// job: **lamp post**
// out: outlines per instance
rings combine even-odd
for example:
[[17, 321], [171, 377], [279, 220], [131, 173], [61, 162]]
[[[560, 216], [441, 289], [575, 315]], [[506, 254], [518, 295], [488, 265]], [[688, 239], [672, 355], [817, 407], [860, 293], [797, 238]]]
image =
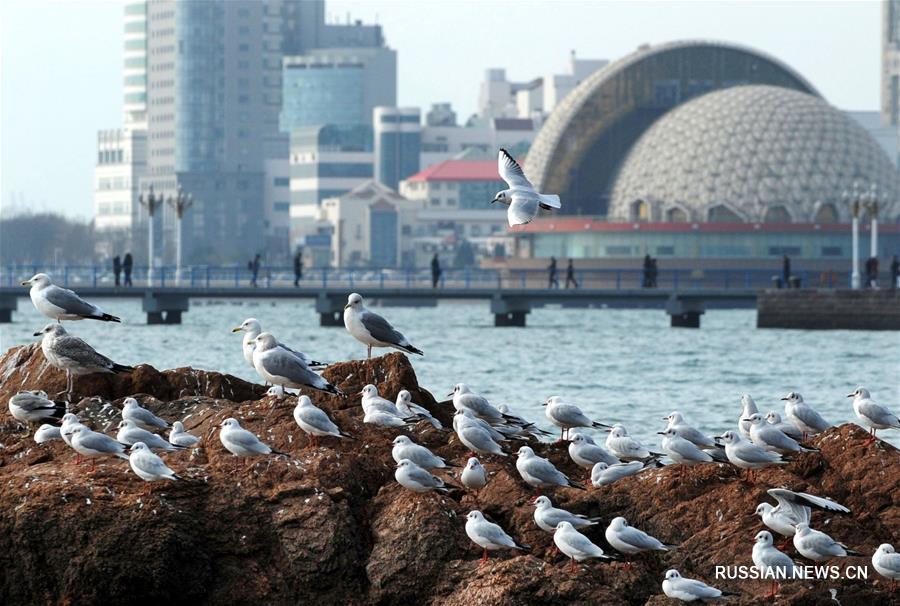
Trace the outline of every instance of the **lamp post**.
[[870, 257], [874, 258], [878, 256], [878, 220], [879, 198], [877, 192], [877, 185], [873, 184], [867, 202], [867, 208], [870, 214], [871, 225], [870, 234]]
[[174, 198], [170, 196], [167, 201], [170, 206], [175, 210], [177, 219], [176, 261], [176, 278], [175, 276], [176, 285], [180, 284], [182, 253], [182, 219], [185, 212], [193, 203], [192, 195], [184, 193], [180, 184], [177, 186], [177, 192]]
[[153, 232], [153, 219], [156, 211], [163, 202], [163, 195], [155, 195], [152, 184], [149, 189], [149, 193], [146, 197], [142, 192], [139, 197], [139, 203], [147, 208], [149, 218], [148, 221], [148, 286], [152, 286], [153, 280], [154, 241]]

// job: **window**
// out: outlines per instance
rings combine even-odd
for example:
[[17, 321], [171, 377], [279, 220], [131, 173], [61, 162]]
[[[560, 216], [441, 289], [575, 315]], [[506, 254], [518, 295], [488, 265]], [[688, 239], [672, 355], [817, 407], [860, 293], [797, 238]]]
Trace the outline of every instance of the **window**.
[[274, 186], [279, 187], [288, 187], [290, 183], [290, 179], [282, 177], [274, 177], [273, 182]]
[[605, 251], [607, 256], [631, 256], [631, 245], [613, 245], [611, 246], [606, 246]]
[[440, 206], [440, 199], [436, 198], [432, 198], [431, 201], [430, 200], [432, 206]]
[[768, 254], [771, 256], [781, 256], [785, 255], [792, 256], [801, 256], [801, 248], [797, 246], [772, 246], [768, 248]]
[[631, 221], [646, 222], [650, 220], [650, 204], [643, 200], [637, 200], [631, 203], [631, 211], [630, 215]]
[[146, 50], [146, 38], [136, 39], [126, 40], [124, 46], [125, 50]]
[[274, 202], [273, 207], [274, 212], [288, 212], [290, 208], [290, 202]]
[[838, 223], [838, 213], [836, 207], [830, 203], [825, 203], [818, 210], [815, 217], [815, 223], [825, 224]]
[[771, 206], [765, 211], [764, 222], [769, 223], [791, 223], [791, 217], [785, 206], [781, 205]]
[[712, 223], [741, 223], [742, 221], [741, 217], [728, 207], [722, 204], [709, 208], [708, 215], [708, 221]]
[[683, 209], [676, 207], [666, 210], [666, 222], [687, 222], [688, 220], [687, 213]]
[[823, 256], [839, 257], [843, 255], [842, 247], [838, 246], [823, 246], [821, 250], [822, 257]]
[[656, 246], [656, 254], [660, 256], [671, 256], [675, 254], [674, 246]]

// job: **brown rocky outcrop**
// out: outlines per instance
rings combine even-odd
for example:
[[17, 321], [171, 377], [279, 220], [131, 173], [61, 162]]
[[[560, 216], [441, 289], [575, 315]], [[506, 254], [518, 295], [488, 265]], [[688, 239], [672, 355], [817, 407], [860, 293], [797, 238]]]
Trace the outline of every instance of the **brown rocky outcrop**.
[[[310, 395], [354, 440], [326, 439], [314, 450], [292, 419], [293, 398], [279, 404], [260, 387], [220, 373], [181, 369], [161, 371], [142, 365], [131, 375], [80, 377], [77, 394], [87, 396], [71, 406], [98, 429], [114, 428], [123, 398], [132, 395], [168, 420], [183, 419], [188, 430], [204, 437], [203, 448], [164, 456], [185, 482], [155, 486], [151, 496], [143, 496], [146, 487], [121, 460], [100, 461], [95, 472], [73, 464], [73, 452], [59, 441], [38, 445], [17, 426], [5, 407], [9, 397], [22, 389], [63, 390], [65, 375], [48, 367], [39, 349], [33, 345], [8, 350], [0, 361], [0, 604], [131, 604], [163, 601], [202, 604], [560, 604], [659, 605], [673, 603], [661, 595], [660, 583], [668, 567], [742, 594], [728, 603], [744, 605], [760, 603], [767, 586], [761, 581], [713, 580], [714, 565], [749, 564], [753, 536], [763, 526], [752, 514], [768, 487], [781, 485], [829, 496], [853, 509], [852, 516], [814, 513], [813, 524], [868, 555], [883, 541], [900, 546], [900, 452], [883, 442], [863, 449], [864, 432], [851, 424], [835, 428], [815, 438], [821, 453], [804, 454], [786, 467], [762, 471], [753, 485], [729, 468], [712, 465], [689, 470], [681, 477], [673, 465], [593, 491], [557, 490], [550, 495], [557, 505], [607, 521], [617, 515], [680, 548], [670, 553], [637, 558], [630, 569], [591, 561], [570, 572], [562, 556], [548, 553], [553, 540], [532, 522], [531, 490], [517, 476], [513, 457], [482, 457], [493, 477], [477, 496], [455, 489], [448, 495], [410, 493], [394, 482], [390, 440], [399, 432], [363, 425], [357, 392], [370, 381], [389, 399], [404, 387], [449, 425], [451, 408], [419, 387], [409, 361], [401, 354], [332, 365], [323, 373], [349, 396]], [[787, 582], [776, 602], [782, 604], [833, 604], [829, 588], [843, 605], [900, 603], [870, 566], [869, 581]], [[531, 554], [494, 554], [487, 566], [478, 566], [479, 551], [464, 534], [465, 513], [476, 507], [532, 548]], [[290, 456], [238, 461], [220, 447], [215, 426], [230, 415]], [[410, 433], [414, 439], [455, 463], [464, 463], [468, 455], [453, 435], [420, 422]], [[539, 444], [534, 449], [577, 478], [585, 472], [573, 467], [562, 445]], [[586, 533], [606, 549], [602, 524]]]

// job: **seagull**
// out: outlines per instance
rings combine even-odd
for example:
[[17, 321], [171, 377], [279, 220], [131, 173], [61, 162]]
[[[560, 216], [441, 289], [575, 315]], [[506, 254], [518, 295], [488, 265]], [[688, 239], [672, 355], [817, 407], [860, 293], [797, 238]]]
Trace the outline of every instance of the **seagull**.
[[623, 425], [616, 425], [610, 431], [605, 444], [607, 449], [618, 458], [623, 461], [643, 461], [659, 455], [657, 453], [651, 453], [646, 447], [633, 437], [629, 436], [627, 431]]
[[728, 592], [724, 592], [701, 581], [693, 579], [682, 577], [676, 569], [671, 569], [666, 572], [665, 579], [662, 584], [663, 592], [667, 597], [684, 602], [692, 602], [696, 601], [705, 602], [717, 600], [722, 597], [738, 595], [737, 593]]
[[30, 297], [36, 309], [42, 314], [59, 322], [63, 320], [77, 320], [88, 319], [111, 322], [121, 322], [120, 318], [106, 313], [96, 306], [85, 301], [71, 290], [54, 285], [48, 275], [43, 273], [38, 273], [28, 280], [21, 282], [21, 286], [30, 286]]
[[61, 428], [48, 424], [42, 424], [35, 432], [33, 437], [36, 443], [40, 444], [49, 441], [57, 439], [62, 439], [61, 432]]
[[491, 203], [499, 202], [508, 205], [508, 222], [510, 227], [530, 223], [536, 217], [539, 208], [547, 209], [561, 209], [559, 196], [538, 193], [526, 177], [521, 167], [504, 148], [500, 148], [498, 158], [498, 170], [499, 174], [509, 187], [496, 193]]
[[46, 392], [40, 391], [24, 391], [18, 393], [10, 398], [8, 404], [10, 413], [16, 420], [28, 424], [35, 423], [45, 420], [59, 420], [66, 412], [65, 406], [56, 403], [48, 398]]
[[560, 443], [564, 438], [564, 433], [569, 430], [576, 427], [609, 428], [609, 426], [592, 420], [587, 417], [577, 405], [564, 403], [560, 396], [551, 396], [544, 404], [546, 417], [555, 425], [561, 428]]
[[872, 400], [868, 390], [862, 387], [858, 387], [854, 392], [848, 395], [848, 397], [853, 397], [853, 407], [856, 415], [870, 431], [870, 437], [863, 445], [869, 445], [875, 442], [876, 438], [876, 433], [878, 429], [900, 429], [900, 419], [888, 409]]
[[497, 408], [510, 426], [517, 427], [516, 434], [524, 438], [533, 437], [539, 440], [544, 436], [552, 436], [553, 434], [538, 427], [533, 423], [528, 421], [523, 417], [517, 414], [505, 403], [497, 404]]
[[783, 421], [781, 416], [776, 411], [772, 410], [767, 413], [765, 417], [768, 423], [772, 425], [796, 441], [799, 442], [803, 441], [803, 432], [792, 423], [786, 422]]
[[456, 433], [459, 440], [474, 453], [486, 455], [487, 454], [495, 454], [501, 456], [506, 456], [501, 447], [494, 439], [490, 433], [476, 422], [476, 419], [470, 419], [466, 418], [465, 411], [460, 410], [456, 414], [454, 420]]
[[647, 469], [647, 465], [641, 461], [636, 461], [611, 465], [601, 461], [594, 466], [591, 472], [591, 482], [594, 487], [598, 487], [611, 484], [623, 478], [639, 473], [645, 469]]
[[[263, 332], [259, 320], [252, 318], [248, 318], [239, 326], [232, 329], [232, 332], [243, 332], [242, 347], [243, 356], [251, 368], [255, 368], [253, 361], [253, 355], [256, 345], [254, 340]], [[309, 368], [319, 369], [325, 367], [325, 363], [316, 361], [306, 354], [301, 352], [296, 351], [285, 345], [279, 342], [278, 346], [300, 357]]]
[[750, 439], [750, 423], [744, 420], [753, 414], [759, 412], [756, 404], [749, 394], [742, 394], [740, 398], [742, 409], [741, 415], [738, 420], [738, 428], [741, 436], [748, 440]]
[[479, 510], [474, 510], [469, 512], [465, 526], [466, 535], [483, 550], [481, 564], [488, 562], [488, 552], [493, 550], [506, 549], [511, 549], [523, 551], [528, 551], [530, 547], [518, 543], [511, 537], [497, 524], [487, 521]]
[[172, 428], [169, 434], [169, 442], [174, 445], [188, 448], [196, 446], [200, 442], [200, 438], [186, 431], [181, 421], [177, 421], [173, 423]]
[[348, 302], [344, 308], [344, 322], [346, 330], [355, 338], [368, 347], [367, 359], [371, 359], [371, 353], [372, 347], [392, 348], [420, 355], [425, 355], [422, 351], [414, 346], [383, 317], [367, 309], [364, 305], [362, 296], [356, 293], [351, 293], [348, 298]]
[[605, 531], [605, 538], [611, 547], [623, 554], [630, 555], [648, 551], [668, 551], [678, 546], [670, 544], [665, 544], [641, 530], [630, 526], [624, 517], [619, 516], [613, 519]]
[[770, 452], [776, 452], [780, 454], [792, 454], [790, 453], [817, 451], [818, 449], [811, 448], [804, 446], [791, 438], [777, 428], [768, 423], [760, 413], [755, 413], [747, 419], [751, 424], [750, 431], [750, 435], [752, 443]]
[[844, 545], [835, 541], [828, 535], [820, 531], [812, 529], [806, 521], [796, 524], [796, 531], [793, 538], [794, 548], [804, 557], [816, 562], [820, 562], [837, 557], [860, 556], [864, 555], [848, 548]]
[[95, 458], [103, 456], [115, 456], [126, 460], [130, 457], [124, 454], [127, 446], [104, 434], [95, 432], [80, 424], [70, 424], [65, 430], [70, 437], [72, 448], [80, 455], [92, 459], [91, 472], [95, 471]]
[[484, 487], [487, 482], [487, 475], [484, 468], [481, 464], [478, 459], [474, 457], [470, 457], [460, 476], [460, 482], [467, 488], [471, 490], [477, 490]]
[[124, 401], [121, 415], [123, 419], [133, 421], [137, 426], [150, 431], [161, 429], [165, 429], [169, 427], [168, 422], [157, 416], [149, 410], [142, 407], [136, 399], [132, 397], [128, 397]]
[[413, 419], [404, 419], [395, 415], [379, 410], [372, 410], [364, 414], [363, 423], [367, 424], [371, 424], [383, 427], [394, 428], [405, 428], [410, 426], [416, 421]]
[[662, 449], [669, 457], [674, 462], [681, 465], [691, 466], [703, 463], [708, 463], [715, 462], [712, 456], [699, 448], [693, 443], [678, 435], [676, 430], [672, 425], [664, 431], [657, 433], [664, 436], [661, 443]]
[[393, 440], [392, 457], [398, 463], [402, 460], [406, 459], [411, 461], [416, 465], [424, 469], [445, 469], [450, 466], [459, 467], [451, 463], [447, 463], [444, 459], [434, 454], [427, 448], [416, 443], [406, 435], [399, 435]]
[[814, 409], [803, 401], [803, 397], [799, 393], [791, 392], [781, 399], [785, 402], [785, 418], [792, 423], [803, 432], [804, 438], [808, 435], [813, 435], [826, 430], [833, 425], [827, 421]]
[[[468, 424], [478, 426], [488, 433], [495, 442], [503, 442], [508, 441], [511, 437], [486, 421], [476, 416], [470, 409], [463, 408], [456, 411], [453, 417], [453, 427], [457, 432], [461, 425]], [[506, 429], [504, 426], [499, 429]]]
[[[131, 446], [129, 460], [130, 466], [134, 473], [146, 482], [150, 482], [162, 480], [172, 480], [172, 481], [183, 480], [174, 471], [167, 466], [159, 456], [152, 452], [150, 448], [142, 442], [136, 442]], [[151, 486], [148, 484], [148, 493]]]
[[568, 447], [568, 452], [572, 460], [579, 466], [588, 469], [592, 469], [595, 464], [602, 461], [610, 465], [618, 464], [620, 460], [610, 453], [604, 448], [598, 445], [588, 436], [576, 432], [570, 435], [570, 443]]
[[893, 593], [895, 582], [900, 579], [900, 554], [896, 553], [892, 545], [886, 543], [880, 545], [872, 557], [872, 562], [874, 567], [879, 574], [891, 580], [891, 590]]
[[287, 454], [276, 450], [259, 440], [257, 436], [251, 432], [242, 428], [237, 420], [233, 418], [227, 418], [218, 426], [221, 428], [219, 434], [220, 440], [225, 449], [234, 455], [240, 457], [251, 457], [272, 454], [285, 455]]
[[427, 470], [408, 459], [402, 459], [396, 464], [395, 478], [399, 484], [408, 489], [418, 493], [422, 493], [434, 490], [444, 493], [449, 492], [440, 478], [432, 474]]
[[116, 363], [99, 353], [82, 339], [68, 334], [61, 324], [48, 324], [40, 332], [35, 332], [33, 336], [42, 336], [41, 347], [44, 356], [51, 365], [66, 372], [67, 380], [67, 388], [65, 393], [70, 397], [74, 390], [74, 376], [97, 373], [110, 373], [131, 372], [134, 368]]
[[139, 442], [143, 443], [148, 448], [156, 450], [163, 450], [169, 452], [182, 450], [186, 447], [180, 446], [176, 446], [158, 435], [141, 428], [133, 421], [128, 419], [122, 419], [118, 426], [119, 430], [116, 436], [117, 441], [128, 446], [132, 446]]
[[753, 471], [772, 465], [789, 463], [781, 455], [767, 451], [754, 444], [743, 439], [736, 432], [728, 431], [719, 437], [725, 442], [725, 452], [729, 462], [740, 468], [748, 470], [748, 481]]
[[596, 525], [600, 519], [599, 517], [589, 518], [586, 516], [573, 514], [565, 510], [554, 507], [550, 499], [546, 496], [539, 496], [534, 503], [535, 508], [534, 515], [534, 520], [538, 527], [547, 532], [554, 532], [560, 522], [564, 521], [570, 523], [573, 527], [578, 528], [586, 527]]
[[674, 411], [662, 419], [668, 422], [667, 429], [671, 428], [675, 430], [676, 435], [692, 443], [701, 449], [714, 448], [716, 447], [715, 441], [690, 425], [686, 423], [681, 413], [677, 411]]
[[[68, 429], [75, 426], [83, 426], [78, 417], [73, 413], [66, 413], [62, 418], [62, 422], [60, 428], [60, 436], [69, 447], [72, 447], [71, 439], [72, 434], [68, 432]], [[80, 459], [80, 454], [78, 458]]]
[[477, 417], [482, 419], [491, 424], [505, 422], [505, 418], [502, 412], [482, 396], [475, 394], [466, 384], [460, 383], [455, 385], [452, 391], [448, 396], [452, 396], [452, 401], [454, 408], [458, 411], [464, 409], [468, 409]]
[[581, 562], [587, 559], [594, 558], [598, 558], [606, 560], [613, 560], [613, 558], [604, 554], [603, 550], [580, 532], [568, 521], [560, 521], [554, 532], [553, 541], [559, 551], [570, 558], [570, 568], [575, 570], [575, 562]]
[[[404, 418], [405, 417], [394, 402], [380, 396], [377, 387], [371, 384], [367, 384], [357, 395], [361, 395], [361, 405], [365, 413], [376, 411], [384, 412], [393, 416]], [[413, 417], [418, 415], [409, 415]]]
[[279, 344], [271, 333], [263, 332], [254, 339], [255, 349], [253, 353], [254, 368], [264, 381], [286, 388], [299, 388], [307, 387], [336, 395], [343, 396], [342, 392], [323, 377], [311, 370], [302, 357], [291, 350]]
[[523, 446], [518, 449], [516, 464], [517, 471], [525, 482], [536, 489], [539, 497], [541, 488], [548, 488], [556, 486], [576, 488], [584, 490], [584, 486], [576, 482], [571, 481], [566, 475], [561, 472], [547, 459], [537, 456], [529, 446]]
[[408, 390], [404, 389], [398, 392], [395, 404], [400, 414], [406, 417], [420, 417], [431, 424], [434, 428], [439, 430], [443, 429], [442, 424], [424, 407], [412, 402], [411, 395]]
[[294, 409], [293, 414], [296, 423], [304, 432], [310, 436], [309, 445], [318, 445], [318, 437], [331, 436], [339, 438], [351, 437], [348, 433], [342, 432], [336, 424], [328, 417], [327, 413], [314, 405], [308, 395], [301, 395]]
[[774, 547], [771, 533], [764, 530], [756, 534], [754, 539], [755, 543], [752, 550], [752, 561], [763, 579], [770, 578], [773, 584], [771, 591], [767, 597], [774, 597], [777, 593], [780, 586], [777, 579], [793, 579], [799, 577], [801, 572], [789, 556]]
[[850, 513], [849, 509], [829, 499], [801, 492], [795, 492], [785, 488], [774, 488], [766, 491], [779, 503], [775, 506], [765, 502], [758, 505], [755, 514], [760, 516], [764, 524], [772, 530], [785, 537], [794, 537], [796, 525], [800, 523], [809, 523], [811, 519], [811, 507], [830, 512]]

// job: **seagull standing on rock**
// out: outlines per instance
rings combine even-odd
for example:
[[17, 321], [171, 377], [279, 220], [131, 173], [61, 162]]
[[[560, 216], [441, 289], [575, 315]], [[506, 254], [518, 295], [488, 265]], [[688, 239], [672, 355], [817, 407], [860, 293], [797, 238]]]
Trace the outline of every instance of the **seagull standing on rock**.
[[701, 581], [693, 579], [682, 577], [678, 571], [674, 569], [669, 569], [666, 574], [662, 586], [664, 594], [668, 597], [674, 599], [684, 602], [691, 602], [698, 601], [703, 602], [714, 601], [727, 596], [734, 596], [739, 594], [730, 592], [724, 592]]
[[848, 397], [853, 397], [853, 407], [856, 415], [870, 431], [870, 437], [863, 445], [869, 445], [875, 442], [876, 438], [876, 433], [878, 429], [900, 429], [900, 418], [893, 414], [885, 407], [873, 401], [868, 390], [862, 387], [858, 387], [854, 392], [848, 395]]
[[30, 297], [36, 309], [42, 314], [59, 322], [63, 320], [77, 320], [88, 319], [111, 322], [121, 322], [120, 318], [104, 312], [96, 306], [85, 301], [74, 292], [53, 284], [49, 276], [43, 273], [38, 273], [28, 280], [21, 282], [22, 286], [30, 286]]
[[559, 196], [538, 193], [526, 177], [521, 167], [507, 151], [501, 148], [498, 155], [498, 170], [499, 174], [509, 187], [496, 193], [491, 203], [501, 203], [507, 205], [508, 222], [510, 227], [530, 223], [537, 215], [539, 208], [548, 210], [561, 208]]
[[553, 540], [559, 551], [570, 558], [570, 568], [575, 569], [576, 563], [592, 558], [598, 558], [606, 560], [614, 560], [611, 556], [605, 555], [602, 549], [581, 533], [568, 521], [560, 521], [554, 533]]
[[340, 390], [318, 374], [311, 370], [301, 356], [280, 344], [271, 333], [264, 332], [256, 337], [253, 355], [254, 366], [257, 372], [264, 381], [286, 388], [299, 388], [307, 387], [340, 396], [344, 395]]
[[729, 462], [739, 468], [747, 470], [748, 481], [750, 482], [753, 470], [761, 469], [772, 465], [788, 463], [779, 454], [765, 450], [754, 444], [743, 439], [736, 432], [728, 431], [719, 437], [725, 442], [725, 452]]
[[584, 490], [582, 485], [569, 479], [566, 475], [561, 472], [547, 459], [537, 456], [529, 446], [521, 446], [517, 454], [516, 467], [522, 479], [529, 485], [536, 489], [539, 497], [541, 488], [562, 487], [569, 487]]
[[196, 446], [200, 442], [200, 438], [186, 431], [182, 422], [180, 420], [173, 423], [172, 428], [169, 434], [169, 442], [174, 445], [189, 448]]
[[59, 420], [66, 412], [65, 406], [57, 404], [48, 398], [46, 393], [42, 391], [23, 391], [11, 397], [8, 403], [10, 413], [16, 420], [28, 424], [35, 423], [45, 420]]
[[599, 517], [589, 518], [586, 516], [573, 514], [566, 510], [554, 507], [550, 499], [546, 496], [539, 496], [534, 503], [535, 508], [534, 517], [535, 523], [543, 530], [547, 532], [554, 532], [560, 523], [564, 521], [570, 523], [573, 527], [578, 528], [586, 527], [596, 525], [600, 519]]
[[253, 433], [241, 427], [238, 421], [232, 417], [221, 422], [219, 435], [221, 443], [229, 452], [238, 457], [252, 457], [271, 454], [285, 455], [287, 454], [272, 448], [263, 442]]
[[132, 397], [127, 397], [123, 403], [122, 418], [134, 422], [135, 425], [146, 430], [151, 431], [168, 428], [168, 422], [154, 414], [152, 411], [142, 407], [138, 401]]
[[161, 450], [169, 452], [182, 450], [186, 447], [174, 445], [160, 436], [139, 427], [132, 421], [128, 419], [123, 419], [118, 426], [119, 430], [116, 436], [118, 441], [128, 446], [132, 446], [137, 443], [142, 443], [148, 448], [156, 450]]
[[772, 588], [767, 597], [774, 597], [777, 593], [780, 586], [779, 579], [793, 579], [798, 577], [801, 572], [789, 556], [773, 546], [773, 537], [769, 531], [761, 531], [755, 535], [755, 543], [752, 550], [752, 561], [761, 574], [762, 578], [772, 579]]
[[776, 506], [764, 502], [759, 504], [755, 512], [767, 527], [781, 535], [790, 538], [795, 535], [797, 525], [801, 523], [809, 523], [811, 519], [811, 508], [815, 507], [824, 511], [842, 513], [850, 513], [849, 509], [829, 499], [801, 492], [795, 492], [785, 488], [772, 488], [766, 492], [778, 502]]
[[343, 313], [345, 328], [353, 337], [368, 346], [367, 359], [371, 359], [372, 347], [392, 348], [420, 355], [425, 355], [422, 351], [414, 346], [383, 317], [367, 309], [364, 304], [362, 296], [356, 293], [351, 293]]
[[508, 549], [528, 551], [530, 547], [518, 543], [497, 524], [487, 521], [479, 510], [474, 510], [468, 513], [465, 527], [466, 535], [484, 551], [480, 564], [488, 562], [488, 552], [493, 550]]
[[432, 474], [426, 469], [420, 466], [408, 459], [401, 459], [396, 466], [395, 477], [396, 481], [404, 487], [414, 492], [421, 493], [432, 491], [432, 490], [444, 493], [449, 492], [440, 478]]
[[647, 551], [668, 551], [678, 546], [663, 543], [645, 532], [629, 525], [624, 517], [619, 516], [613, 519], [605, 532], [605, 537], [610, 546], [622, 554], [631, 555]]
[[749, 394], [742, 394], [740, 398], [742, 409], [741, 415], [738, 419], [738, 427], [740, 435], [744, 438], [748, 440], [750, 439], [750, 422], [745, 420], [749, 418], [752, 414], [759, 412], [758, 408], [755, 402]]
[[161, 480], [169, 480], [173, 481], [182, 480], [174, 471], [167, 466], [159, 456], [152, 452], [148, 446], [142, 442], [137, 442], [131, 446], [129, 460], [130, 466], [136, 475], [146, 482], [148, 482], [148, 494], [151, 487], [149, 483]]
[[561, 443], [564, 439], [565, 432], [577, 427], [609, 428], [609, 426], [592, 420], [586, 416], [578, 406], [563, 402], [561, 396], [551, 396], [544, 404], [546, 417], [555, 425], [561, 428], [560, 441]]
[[462, 485], [471, 490], [478, 490], [484, 487], [487, 483], [487, 475], [484, 468], [476, 457], [470, 457], [465, 467], [460, 475], [460, 481]]
[[416, 443], [406, 435], [399, 435], [393, 440], [392, 457], [397, 463], [405, 459], [411, 461], [420, 467], [427, 470], [436, 469], [445, 469], [451, 466], [457, 467], [457, 465], [447, 463], [443, 458], [434, 454], [427, 448]]
[[794, 548], [804, 557], [816, 562], [822, 562], [837, 557], [860, 556], [864, 554], [851, 550], [825, 533], [811, 528], [808, 523], [802, 522], [796, 525], [796, 530], [793, 540]]
[[319, 437], [330, 436], [340, 438], [350, 438], [350, 435], [340, 430], [338, 426], [328, 417], [327, 413], [314, 405], [309, 397], [301, 394], [294, 409], [293, 414], [296, 423], [304, 432], [310, 436], [309, 446], [317, 446]]
[[814, 435], [823, 432], [833, 425], [827, 421], [811, 406], [805, 403], [801, 394], [795, 392], [791, 392], [781, 399], [785, 402], [785, 418], [792, 423], [803, 432], [804, 438], [809, 435]]
[[879, 574], [891, 580], [891, 591], [893, 592], [896, 581], [900, 580], [900, 554], [896, 553], [892, 545], [886, 543], [880, 545], [872, 557], [872, 562], [874, 567]]
[[111, 437], [101, 433], [95, 432], [80, 424], [76, 425], [70, 424], [65, 430], [71, 437], [71, 446], [79, 455], [91, 459], [91, 473], [95, 470], [95, 459], [104, 456], [115, 456], [126, 460], [130, 458], [125, 454], [126, 446]]
[[74, 390], [74, 376], [98, 373], [107, 373], [111, 374], [134, 371], [132, 367], [119, 364], [99, 353], [87, 343], [79, 338], [68, 334], [61, 324], [48, 324], [40, 332], [35, 332], [33, 336], [42, 336], [41, 347], [44, 356], [51, 365], [66, 372], [67, 382], [66, 395], [71, 397]]
[[[243, 356], [251, 368], [255, 368], [253, 360], [253, 353], [256, 347], [255, 339], [263, 332], [259, 320], [252, 318], [248, 318], [239, 326], [232, 329], [232, 332], [243, 332], [242, 347]], [[283, 348], [299, 357], [310, 368], [318, 369], [326, 366], [326, 364], [321, 362], [316, 361], [306, 354], [292, 349], [278, 341], [277, 346]]]

